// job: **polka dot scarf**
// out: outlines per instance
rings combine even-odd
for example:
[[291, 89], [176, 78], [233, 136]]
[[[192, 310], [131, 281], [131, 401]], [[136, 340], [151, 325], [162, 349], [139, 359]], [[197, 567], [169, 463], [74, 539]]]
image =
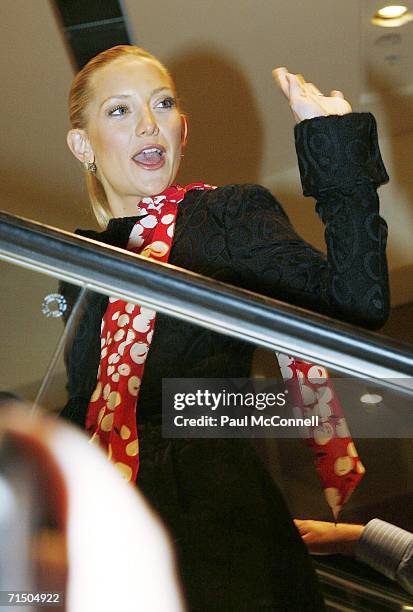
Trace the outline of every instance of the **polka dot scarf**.
[[[91, 441], [97, 443], [107, 451], [109, 459], [116, 465], [125, 479], [134, 482], [139, 468], [139, 446], [136, 421], [137, 403], [146, 360], [153, 336], [156, 314], [153, 310], [115, 298], [111, 297], [102, 321], [101, 330], [101, 354], [96, 386], [89, 403], [85, 427], [91, 436]], [[127, 249], [148, 258], [167, 263], [172, 243], [178, 203], [183, 200], [187, 191], [194, 189], [213, 189], [214, 187], [201, 183], [194, 183], [185, 187], [171, 186], [159, 195], [144, 199], [139, 203], [138, 212], [139, 219], [134, 226], [130, 234]]]
[[307, 443], [314, 453], [317, 470], [328, 503], [336, 521], [340, 511], [362, 479], [365, 469], [361, 462], [351, 436], [339, 401], [335, 393], [327, 370], [321, 366], [299, 360], [283, 354], [278, 353], [277, 357], [285, 384], [298, 416], [306, 418], [315, 415], [319, 417], [319, 427], [308, 428], [307, 435]]

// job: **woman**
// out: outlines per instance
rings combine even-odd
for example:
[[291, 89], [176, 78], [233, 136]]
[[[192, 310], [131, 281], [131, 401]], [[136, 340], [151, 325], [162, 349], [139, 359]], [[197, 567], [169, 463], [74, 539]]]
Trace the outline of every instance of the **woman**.
[[[173, 80], [157, 59], [135, 47], [119, 46], [96, 56], [75, 78], [70, 96], [71, 129], [68, 135], [69, 148], [86, 167], [93, 208], [104, 232], [78, 231], [82, 235], [237, 285], [370, 327], [381, 326], [388, 313], [388, 293], [385, 255], [386, 225], [378, 214], [377, 186], [388, 179], [378, 149], [375, 123], [371, 114], [355, 115], [339, 91], [327, 98], [300, 77], [280, 68], [274, 73], [299, 123], [296, 128], [297, 149], [305, 194], [318, 197], [317, 210], [326, 225], [328, 260], [295, 234], [283, 209], [267, 190], [257, 185], [229, 185], [215, 189], [200, 183], [183, 188], [173, 186], [187, 134], [187, 123], [177, 104]], [[138, 485], [172, 530], [190, 610], [323, 610], [310, 566], [282, 498], [247, 443], [240, 440], [165, 440], [160, 431], [161, 379], [173, 377], [248, 377], [253, 346], [162, 315], [155, 312], [92, 293], [67, 357], [70, 399], [62, 415], [86, 428], [94, 440], [100, 442], [127, 479], [134, 480], [140, 459]]]

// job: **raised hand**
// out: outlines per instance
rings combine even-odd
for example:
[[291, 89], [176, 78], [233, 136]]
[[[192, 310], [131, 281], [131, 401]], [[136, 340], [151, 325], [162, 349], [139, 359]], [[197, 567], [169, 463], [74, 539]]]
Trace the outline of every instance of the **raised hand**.
[[331, 91], [328, 96], [323, 94], [313, 83], [309, 83], [305, 81], [302, 75], [289, 73], [287, 67], [280, 67], [271, 71], [276, 82], [288, 100], [292, 112], [297, 123], [305, 119], [309, 119], [320, 116], [337, 115], [343, 115], [352, 112], [350, 104], [346, 101], [342, 92], [335, 90]]

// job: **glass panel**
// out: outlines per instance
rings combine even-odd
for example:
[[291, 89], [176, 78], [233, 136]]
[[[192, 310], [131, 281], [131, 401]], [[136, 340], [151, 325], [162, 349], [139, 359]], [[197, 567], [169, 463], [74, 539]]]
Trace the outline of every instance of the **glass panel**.
[[[354, 437], [354, 443], [367, 471], [360, 484], [339, 515], [340, 522], [365, 523], [376, 516], [413, 532], [411, 509], [413, 500], [413, 455], [410, 451], [413, 421], [410, 417], [412, 392], [394, 389], [400, 381], [373, 381], [347, 377], [330, 370], [331, 381]], [[159, 312], [156, 322], [156, 331], [139, 396], [138, 411], [142, 465], [145, 465], [145, 453], [152, 453], [151, 442], [145, 444], [145, 437], [160, 436], [157, 443], [164, 444], [159, 433], [154, 433], [161, 416], [162, 394], [161, 379], [178, 378], [178, 389], [188, 392], [185, 380], [189, 378], [208, 385], [206, 379], [255, 378], [264, 385], [276, 379], [281, 380], [281, 374], [276, 355], [272, 352], [178, 320]], [[333, 521], [333, 514], [326, 501], [314, 463], [314, 453], [298, 435], [296, 430], [287, 433], [289, 438], [281, 438], [284, 433], [274, 428], [267, 436], [258, 430], [246, 434], [254, 448], [266, 466], [274, 481], [285, 495], [291, 514], [295, 517]], [[73, 325], [84, 326], [84, 317], [89, 317], [89, 324], [93, 323], [97, 338], [103, 297], [91, 292], [83, 305], [83, 313]], [[367, 573], [367, 578], [356, 563], [348, 562], [346, 582], [363, 577], [374, 590], [374, 572]], [[347, 446], [345, 455], [339, 459], [343, 478], [351, 468], [352, 450]], [[153, 502], [153, 491], [143, 468], [137, 481]], [[323, 427], [323, 419], [328, 413], [321, 394], [317, 413], [320, 419], [319, 427]], [[410, 601], [410, 597], [392, 584], [391, 588], [400, 597]], [[70, 335], [84, 337], [85, 329], [74, 328]], [[227, 437], [243, 437], [246, 433], [232, 430]], [[371, 605], [378, 606], [383, 597], [376, 593]], [[169, 511], [161, 504], [158, 511], [166, 518]], [[287, 368], [285, 358], [280, 358], [284, 376]], [[123, 362], [121, 358], [114, 366], [112, 377]], [[185, 441], [178, 439], [173, 444], [182, 449]], [[113, 328], [121, 329], [125, 326], [118, 315], [119, 323]], [[344, 435], [346, 426], [342, 423], [337, 429]], [[341, 569], [331, 565], [335, 574]], [[112, 384], [109, 376], [105, 383]], [[365, 596], [362, 605], [367, 605]]]
[[2, 294], [0, 300], [0, 317], [2, 328], [0, 387], [1, 397], [6, 398], [8, 394], [30, 402], [40, 402], [45, 409], [56, 411], [67, 402], [66, 385], [66, 373], [63, 358], [66, 331], [63, 322], [68, 315], [68, 301], [61, 293], [58, 282], [55, 278], [5, 262], [0, 262], [0, 271], [2, 282]]
[[[413, 531], [413, 516], [411, 512], [413, 501], [413, 455], [411, 451], [413, 395], [411, 391], [399, 391], [389, 386], [401, 381], [372, 382], [336, 374], [330, 369], [331, 383], [342, 407], [349, 430], [366, 470], [360, 485], [340, 513], [340, 521], [351, 522], [365, 522], [376, 516]], [[272, 472], [285, 491], [292, 513], [298, 517], [331, 520], [331, 515], [321, 496], [315, 493], [319, 487], [317, 476], [312, 464], [313, 452], [299, 439], [270, 439], [265, 442], [271, 459], [270, 463]], [[313, 412], [319, 413], [319, 431], [324, 423], [332, 421], [328, 417], [332, 403], [323, 404], [322, 391], [319, 402]], [[348, 436], [347, 427], [336, 417], [336, 430], [339, 436]], [[327, 429], [321, 437], [322, 444], [327, 444], [331, 434]], [[343, 461], [341, 470], [344, 476], [351, 463]], [[304, 390], [311, 396], [312, 391]], [[348, 459], [348, 452], [343, 456]]]
[[[207, 385], [206, 379], [255, 379], [264, 385], [276, 379], [283, 391], [290, 391], [289, 362], [264, 349], [159, 313], [138, 401], [138, 421], [141, 465], [137, 483], [158, 510], [172, 531], [178, 514], [194, 495], [202, 494], [205, 475], [216, 474], [218, 483], [208, 483], [216, 512], [228, 501], [228, 512], [235, 512], [238, 501], [242, 512], [263, 512], [254, 505], [264, 503], [265, 511], [271, 515], [271, 497], [278, 487], [283, 491], [291, 514], [295, 517], [333, 521], [333, 515], [325, 500], [314, 465], [314, 455], [295, 430], [286, 438], [281, 438], [281, 427], [270, 427], [266, 438], [257, 430], [240, 443], [240, 463], [246, 448], [252, 445], [276, 484], [276, 488], [261, 484], [271, 495], [263, 502], [263, 490], [253, 488], [254, 475], [229, 471], [226, 452], [221, 456], [210, 453], [198, 458], [196, 446], [178, 437], [172, 442], [163, 438], [159, 425], [162, 414], [162, 379], [180, 379], [177, 383], [185, 391], [185, 379], [197, 379]], [[2, 301], [3, 345], [1, 390], [37, 403], [46, 409], [56, 411], [67, 405], [69, 398], [76, 406], [74, 422], [82, 411], [84, 418], [90, 396], [96, 384], [96, 372], [99, 359], [101, 319], [107, 304], [106, 297], [68, 284], [62, 285], [52, 278], [8, 264], [1, 264], [4, 291]], [[366, 470], [360, 484], [341, 512], [339, 521], [363, 523], [376, 516], [413, 532], [411, 508], [413, 500], [413, 456], [410, 439], [413, 421], [410, 417], [412, 392], [394, 390], [395, 381], [366, 381], [330, 371], [331, 380], [354, 438], [354, 442]], [[319, 416], [321, 429], [330, 417], [327, 399], [320, 390], [326, 386], [321, 375], [305, 390], [306, 382], [301, 376], [301, 392], [304, 400], [303, 416]], [[127, 330], [126, 318], [136, 315], [130, 306], [124, 318], [116, 311], [111, 319], [114, 330], [105, 338], [104, 348], [115, 342], [115, 331]], [[344, 478], [353, 468], [353, 447], [347, 446], [339, 467]], [[113, 385], [105, 395], [108, 402], [124, 356], [119, 352], [120, 358], [114, 362], [105, 384]], [[359, 579], [361, 569], [350, 561], [345, 580]], [[371, 575], [364, 579], [376, 593], [372, 601], [377, 605], [377, 590]], [[143, 319], [133, 323], [132, 330], [138, 331], [146, 326]], [[242, 483], [242, 500], [236, 498], [237, 481]], [[171, 490], [163, 489], [165, 474], [169, 474], [167, 487], [174, 487], [173, 499]], [[401, 598], [411, 602], [411, 597], [394, 587]], [[345, 432], [344, 424], [336, 420], [337, 430]], [[294, 400], [290, 417], [298, 416]], [[241, 437], [234, 428], [227, 437]], [[277, 526], [281, 516], [274, 511], [274, 522]], [[333, 568], [332, 572], [338, 575], [340, 568]], [[309, 406], [317, 404], [310, 415]], [[218, 442], [227, 448], [227, 441]]]

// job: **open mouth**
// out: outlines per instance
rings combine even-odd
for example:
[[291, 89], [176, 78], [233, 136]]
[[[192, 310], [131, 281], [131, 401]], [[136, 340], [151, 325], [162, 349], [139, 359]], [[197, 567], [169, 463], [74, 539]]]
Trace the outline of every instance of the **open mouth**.
[[146, 147], [142, 149], [132, 158], [135, 163], [142, 167], [146, 169], [153, 170], [158, 169], [164, 165], [165, 161], [165, 150], [163, 146], [157, 145], [152, 145]]

